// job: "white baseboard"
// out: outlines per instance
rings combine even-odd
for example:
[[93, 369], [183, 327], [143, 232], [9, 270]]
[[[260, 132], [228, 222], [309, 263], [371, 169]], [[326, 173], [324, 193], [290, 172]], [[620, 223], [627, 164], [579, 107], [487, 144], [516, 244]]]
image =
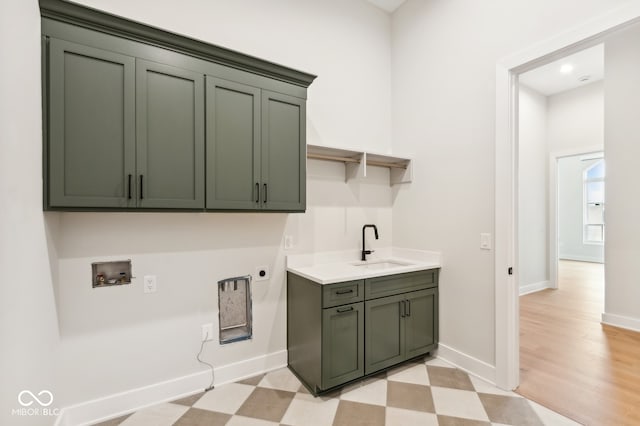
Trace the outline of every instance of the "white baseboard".
[[[126, 391], [63, 408], [55, 423], [55, 426], [87, 425], [107, 420], [131, 413], [147, 407], [185, 397], [202, 391], [209, 385], [211, 378], [210, 370], [205, 370], [200, 372], [147, 386]], [[240, 380], [283, 367], [287, 365], [287, 350], [277, 352], [245, 360], [219, 367], [214, 369], [216, 386]]]
[[618, 315], [613, 314], [603, 313], [601, 321], [604, 325], [605, 324], [626, 329], [638, 332], [640, 332], [640, 319]]
[[581, 255], [559, 255], [559, 260], [581, 261], [582, 262], [600, 263], [604, 263], [604, 258], [602, 257], [583, 256]]
[[535, 283], [525, 285], [520, 287], [519, 291], [519, 295], [521, 296], [539, 291], [550, 288], [552, 288], [550, 281], [546, 280], [548, 281], [542, 281]]
[[463, 353], [446, 345], [438, 343], [437, 357], [457, 367], [462, 370], [474, 375], [492, 384], [495, 384], [496, 374], [494, 366]]

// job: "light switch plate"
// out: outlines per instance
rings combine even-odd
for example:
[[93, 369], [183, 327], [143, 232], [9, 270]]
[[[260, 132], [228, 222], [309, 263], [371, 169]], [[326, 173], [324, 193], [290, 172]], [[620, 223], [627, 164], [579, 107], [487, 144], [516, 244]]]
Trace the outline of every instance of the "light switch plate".
[[489, 233], [481, 233], [480, 236], [480, 248], [484, 250], [490, 250], [491, 248], [491, 234]]
[[157, 280], [155, 275], [145, 275], [143, 280], [144, 292], [145, 293], [155, 293], [157, 289]]
[[293, 236], [291, 235], [285, 235], [284, 238], [284, 248], [285, 250], [289, 250], [293, 248]]

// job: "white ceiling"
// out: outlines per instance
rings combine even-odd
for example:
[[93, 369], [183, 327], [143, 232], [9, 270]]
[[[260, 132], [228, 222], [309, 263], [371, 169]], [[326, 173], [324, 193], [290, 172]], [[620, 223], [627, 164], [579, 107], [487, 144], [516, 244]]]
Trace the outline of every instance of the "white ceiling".
[[393, 13], [397, 8], [403, 4], [406, 0], [366, 0], [378, 7], [390, 13]]
[[[604, 45], [600, 44], [591, 48], [587, 49], [522, 74], [519, 77], [519, 82], [532, 89], [546, 96], [552, 95], [600, 80], [604, 79]], [[571, 64], [573, 67], [573, 72], [566, 74], [561, 73], [560, 68], [565, 64]], [[589, 76], [588, 80], [580, 81], [585, 76]]]

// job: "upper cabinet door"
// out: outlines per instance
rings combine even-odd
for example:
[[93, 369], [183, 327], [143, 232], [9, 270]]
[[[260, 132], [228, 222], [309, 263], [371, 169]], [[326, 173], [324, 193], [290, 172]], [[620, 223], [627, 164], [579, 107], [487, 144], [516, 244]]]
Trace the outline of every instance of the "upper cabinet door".
[[207, 76], [206, 86], [207, 110], [206, 124], [207, 132], [207, 209], [251, 210], [259, 208], [261, 200], [260, 165], [260, 89], [254, 87]]
[[271, 210], [294, 211], [304, 211], [306, 206], [306, 113], [304, 99], [262, 90], [262, 188], [261, 201], [265, 209]]
[[135, 195], [130, 192], [129, 177], [135, 174], [135, 110], [135, 59], [124, 55], [52, 38], [49, 47], [49, 95], [48, 110], [49, 132], [48, 203], [50, 207], [86, 207], [123, 208], [135, 206]]
[[136, 64], [136, 111], [137, 147], [137, 174], [136, 178], [138, 207], [149, 208], [204, 208], [204, 75], [174, 67], [137, 59]]

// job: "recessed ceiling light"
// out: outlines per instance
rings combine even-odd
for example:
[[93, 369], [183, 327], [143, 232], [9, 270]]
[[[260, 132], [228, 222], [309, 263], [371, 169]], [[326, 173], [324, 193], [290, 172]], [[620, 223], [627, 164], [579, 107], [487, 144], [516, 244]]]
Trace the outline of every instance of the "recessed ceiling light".
[[572, 72], [574, 68], [573, 65], [569, 64], [565, 64], [561, 66], [560, 71], [560, 72], [564, 74], [568, 74]]

